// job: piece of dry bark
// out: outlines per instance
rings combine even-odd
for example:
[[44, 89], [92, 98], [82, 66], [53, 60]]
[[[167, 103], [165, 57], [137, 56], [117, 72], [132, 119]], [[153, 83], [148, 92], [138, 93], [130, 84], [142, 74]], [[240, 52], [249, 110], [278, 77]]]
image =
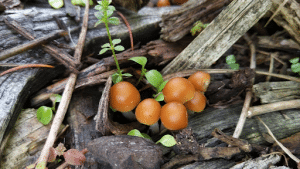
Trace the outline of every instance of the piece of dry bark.
[[[279, 140], [286, 148], [290, 150], [292, 154], [297, 155], [297, 156], [300, 155], [300, 133], [297, 133], [293, 135], [284, 139]], [[279, 147], [277, 143], [275, 143], [272, 145], [271, 152], [279, 152], [277, 151], [284, 153], [284, 151]]]
[[[282, 7], [273, 19], [278, 25], [283, 27], [291, 36], [292, 37], [300, 44], [300, 37], [299, 33], [300, 29], [300, 19], [299, 21], [300, 15], [300, 4], [295, 0], [288, 0], [286, 4]], [[284, 0], [273, 0], [271, 11], [274, 12], [278, 9], [278, 6], [284, 2]]]
[[222, 56], [231, 46], [253, 26], [270, 8], [272, 4], [270, 0], [260, 1], [262, 0], [238, 0], [234, 1], [223, 10], [194, 40], [190, 43], [188, 47], [183, 50], [173, 61], [164, 68], [161, 72], [164, 75], [188, 69], [197, 69], [206, 68], [210, 66]]
[[220, 13], [224, 6], [226, 6], [232, 1], [230, 0], [189, 0], [189, 1], [182, 5], [181, 8], [177, 9], [170, 13], [163, 15], [162, 19], [162, 23], [159, 25], [162, 27], [161, 34], [162, 32], [161, 38], [167, 41], [174, 42], [175, 42], [182, 38], [189, 33], [195, 22], [200, 20], [200, 21], [204, 23], [208, 23], [210, 22]]
[[255, 97], [257, 97], [260, 99], [261, 103], [272, 103], [282, 101], [286, 101], [294, 99], [299, 99], [300, 97], [300, 83], [295, 82], [291, 81], [283, 81], [281, 82], [263, 82], [253, 85], [253, 90]]

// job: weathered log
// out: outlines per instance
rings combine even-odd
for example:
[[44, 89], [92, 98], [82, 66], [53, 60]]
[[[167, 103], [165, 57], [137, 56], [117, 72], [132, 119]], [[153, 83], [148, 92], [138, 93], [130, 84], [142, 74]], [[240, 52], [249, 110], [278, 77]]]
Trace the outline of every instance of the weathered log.
[[[44, 70], [42, 71], [36, 69], [32, 70], [25, 70], [21, 72], [17, 72], [0, 77], [0, 91], [1, 95], [0, 104], [0, 142], [2, 141], [4, 133], [8, 133], [15, 122], [18, 115], [25, 102], [30, 95], [38, 90], [60, 73], [62, 69], [54, 70]], [[5, 50], [29, 41], [15, 33], [4, 24], [3, 17], [9, 17], [22, 25], [26, 29], [32, 33], [37, 37], [39, 37], [57, 30], [58, 28], [52, 16], [55, 15], [66, 23], [71, 29], [78, 26], [78, 24], [66, 15], [65, 11], [61, 10], [56, 10], [48, 8], [30, 7], [28, 9], [20, 10], [7, 10], [0, 16], [0, 50]], [[163, 9], [153, 9], [151, 16], [144, 14], [138, 15], [132, 13], [125, 15], [131, 25], [133, 31], [133, 35], [136, 42], [143, 41], [147, 41], [154, 38], [159, 31], [158, 23], [162, 20], [160, 16], [163, 12]], [[91, 8], [89, 15], [89, 29], [87, 33], [84, 51], [84, 53], [99, 53], [102, 44], [107, 43], [108, 39], [104, 26], [100, 25], [95, 28], [94, 25], [98, 19], [94, 15], [95, 10]], [[54, 60], [49, 55], [44, 53], [41, 49], [37, 48], [2, 61], [1, 63], [36, 63], [53, 64]], [[120, 25], [111, 27], [111, 33], [113, 37], [122, 39], [122, 44], [126, 47], [128, 47], [129, 37], [127, 27], [121, 23]], [[74, 42], [76, 43], [78, 39], [77, 31], [71, 35]], [[58, 42], [64, 42], [62, 37]], [[72, 46], [74, 44], [70, 43], [68, 44]]]
[[[213, 145], [214, 146], [217, 144], [216, 139], [212, 139], [211, 133], [216, 127], [231, 136], [236, 126], [236, 124], [239, 118], [242, 107], [241, 105], [233, 105], [228, 108], [224, 109], [218, 109], [208, 108], [200, 113], [190, 117], [188, 126], [192, 129], [198, 142], [199, 143], [209, 147]], [[274, 112], [258, 116], [267, 124], [277, 139], [285, 138], [296, 133], [300, 131], [300, 117], [299, 110], [291, 109], [293, 110], [286, 110], [278, 112]], [[267, 142], [263, 136], [267, 131], [263, 125], [255, 118], [247, 118], [246, 122], [241, 135], [240, 138], [246, 140], [252, 144], [266, 144]], [[286, 119], [280, 114], [283, 113], [291, 119]]]
[[[20, 114], [12, 132], [10, 134], [6, 141], [7, 144], [2, 143], [0, 147], [1, 147], [0, 152], [2, 151], [0, 158], [0, 167], [8, 169], [11, 168], [24, 168], [29, 165], [34, 163], [37, 159], [49, 133], [52, 122], [45, 126], [37, 120], [36, 113], [36, 109], [26, 109], [20, 113]], [[61, 125], [59, 133], [61, 132], [65, 125]]]
[[270, 8], [272, 4], [270, 0], [235, 0], [221, 12], [194, 40], [188, 47], [184, 50], [169, 64], [163, 69], [161, 73], [165, 75], [171, 73], [187, 69], [195, 69], [206, 68], [210, 66], [222, 56], [227, 50], [257, 22]]

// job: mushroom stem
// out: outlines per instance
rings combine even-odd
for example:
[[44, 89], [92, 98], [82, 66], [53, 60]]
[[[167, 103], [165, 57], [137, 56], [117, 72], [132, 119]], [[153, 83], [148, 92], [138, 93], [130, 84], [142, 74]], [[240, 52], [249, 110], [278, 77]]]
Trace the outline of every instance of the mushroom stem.
[[131, 121], [135, 121], [136, 119], [136, 118], [135, 114], [131, 111], [127, 112], [122, 112], [122, 115], [127, 119]]
[[152, 125], [150, 125], [149, 130], [151, 134], [151, 135], [155, 135], [159, 133], [159, 123], [157, 122]]

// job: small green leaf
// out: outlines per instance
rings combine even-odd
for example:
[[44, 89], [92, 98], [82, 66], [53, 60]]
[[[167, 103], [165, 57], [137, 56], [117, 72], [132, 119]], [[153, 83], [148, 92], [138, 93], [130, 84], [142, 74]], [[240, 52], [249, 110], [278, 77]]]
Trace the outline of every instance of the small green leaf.
[[[99, 11], [102, 11], [103, 9], [101, 5], [97, 5], [93, 8]], [[98, 1], [98, 3], [99, 3], [99, 2]]]
[[54, 94], [50, 96], [50, 100], [54, 103], [54, 102], [57, 103], [55, 102], [60, 102], [62, 97], [62, 96], [58, 94]]
[[116, 45], [118, 46], [115, 46], [115, 50], [118, 51], [122, 51], [126, 49], [122, 46], [120, 45]]
[[164, 95], [162, 93], [158, 95], [155, 99], [155, 100], [159, 102], [159, 101], [163, 101], [164, 99]]
[[164, 135], [160, 140], [156, 142], [156, 144], [160, 143], [165, 146], [167, 147], [171, 147], [175, 145], [176, 145], [176, 141], [174, 137], [168, 134], [166, 135]]
[[163, 81], [157, 89], [159, 93], [160, 92], [161, 92], [165, 86], [168, 81]]
[[140, 131], [136, 129], [131, 130], [130, 133], [129, 131], [127, 135], [134, 136], [141, 137], [145, 138], [144, 137]]
[[133, 57], [128, 60], [130, 60], [135, 62], [143, 66], [145, 66], [147, 62], [147, 58], [142, 56], [138, 57]]
[[107, 16], [105, 17], [109, 18], [113, 13], [113, 11], [111, 10], [107, 10]]
[[108, 43], [106, 43], [102, 45], [101, 48], [110, 48], [110, 44]]
[[98, 20], [102, 20], [104, 16], [102, 12], [95, 12], [95, 14], [94, 14]]
[[115, 84], [122, 81], [122, 76], [121, 78], [117, 72], [112, 75], [112, 80], [114, 84]]
[[150, 136], [144, 133], [141, 133], [144, 139], [145, 138], [151, 140], [152, 140]]
[[58, 9], [62, 7], [64, 4], [63, 0], [48, 0], [48, 2], [54, 9]]
[[114, 11], [116, 10], [114, 6], [110, 5], [107, 7], [107, 10]]
[[101, 54], [99, 55], [103, 54], [108, 50], [110, 49], [108, 48], [102, 48], [104, 49], [100, 50], [99, 54]]
[[300, 63], [295, 63], [297, 64], [292, 64], [291, 66], [291, 70], [295, 73], [296, 73], [300, 72]]
[[119, 25], [119, 21], [120, 22], [118, 18], [116, 17], [112, 17], [108, 19], [108, 23], [115, 25]]
[[99, 24], [104, 23], [102, 20], [98, 20], [95, 24], [94, 27], [97, 27]]
[[232, 68], [230, 69], [237, 70], [239, 69], [239, 64], [235, 63], [230, 64], [228, 65]]
[[236, 63], [235, 56], [233, 55], [228, 55], [226, 58], [226, 63], [230, 65], [231, 64]]
[[161, 73], [156, 70], [151, 70], [147, 72], [146, 71], [145, 76], [146, 78], [149, 83], [157, 89], [158, 89], [162, 82], [163, 82], [163, 78], [161, 74]]
[[108, 1], [108, 5], [112, 3], [112, 0], [108, 0], [107, 3]]
[[298, 57], [288, 60], [291, 62], [289, 63], [295, 64], [299, 62], [299, 57]]
[[37, 111], [37, 119], [44, 125], [50, 124], [49, 123], [52, 119], [53, 113], [51, 109], [51, 108], [45, 106], [41, 106]]
[[133, 76], [129, 73], [125, 73], [123, 74], [122, 75], [122, 76], [129, 77]]
[[114, 45], [121, 43], [121, 39], [113, 39], [112, 42]]

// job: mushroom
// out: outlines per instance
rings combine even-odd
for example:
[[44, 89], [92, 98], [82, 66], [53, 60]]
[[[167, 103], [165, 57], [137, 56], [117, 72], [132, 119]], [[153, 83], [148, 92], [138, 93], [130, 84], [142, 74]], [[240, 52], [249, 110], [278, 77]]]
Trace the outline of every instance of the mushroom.
[[195, 89], [195, 88], [191, 82], [184, 78], [180, 77], [176, 77], [174, 78], [173, 78], [167, 82], [163, 90], [162, 90], [164, 97], [164, 99], [166, 103], [170, 102], [175, 101], [182, 103], [184, 103], [190, 100], [194, 97]]
[[164, 127], [170, 130], [178, 130], [186, 128], [188, 124], [188, 116], [186, 107], [181, 103], [177, 102], [173, 101], [175, 102], [170, 102], [164, 105], [161, 109], [161, 121]]
[[170, 6], [170, 4], [169, 0], [159, 0], [157, 3], [157, 7], [159, 7]]
[[135, 111], [136, 119], [141, 123], [149, 126], [154, 124], [158, 121], [160, 117], [161, 107], [160, 103], [154, 99], [150, 98], [148, 98], [139, 103]]
[[193, 99], [189, 101], [184, 104], [187, 109], [192, 111], [195, 112], [199, 112], [203, 111], [206, 105], [206, 99], [205, 95], [201, 92], [196, 90], [195, 95]]
[[205, 92], [210, 83], [210, 74], [206, 73], [207, 72], [198, 71], [196, 72], [189, 77], [188, 79], [194, 86], [197, 91]]
[[118, 111], [123, 112], [128, 112], [132, 110], [137, 106], [141, 99], [139, 91], [137, 90], [135, 86], [128, 82], [124, 81], [117, 83], [111, 87], [109, 96], [110, 104], [111, 108]]

